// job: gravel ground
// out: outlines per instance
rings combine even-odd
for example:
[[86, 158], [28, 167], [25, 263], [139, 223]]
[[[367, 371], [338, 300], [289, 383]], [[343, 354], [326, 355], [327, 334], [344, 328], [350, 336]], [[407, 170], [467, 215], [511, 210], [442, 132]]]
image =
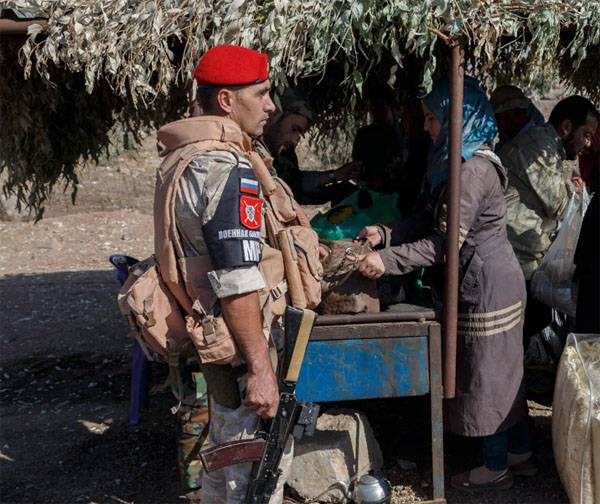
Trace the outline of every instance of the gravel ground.
[[[0, 222], [0, 301], [2, 308], [0, 323], [0, 400], [2, 405], [0, 431], [0, 499], [2, 503], [121, 503], [154, 504], [179, 502], [174, 433], [174, 419], [169, 412], [172, 401], [166, 393], [154, 395], [139, 427], [128, 424], [130, 342], [115, 303], [117, 280], [106, 258], [113, 253], [124, 253], [145, 258], [152, 251], [152, 190], [156, 160], [153, 137], [147, 138], [143, 152], [112, 159], [107, 166], [83, 168], [76, 206], [71, 206], [69, 195], [56, 190], [42, 222]], [[352, 405], [367, 413], [384, 451], [387, 476], [394, 485], [394, 504], [427, 500], [430, 489], [430, 449], [426, 419], [427, 404], [424, 398], [365, 402]], [[536, 477], [518, 481], [513, 491], [462, 495], [448, 490], [449, 503], [532, 503], [546, 504], [567, 502], [553, 464], [551, 446], [551, 409], [537, 402], [530, 402], [533, 445], [540, 460], [540, 473]], [[446, 436], [446, 471], [451, 474], [478, 462], [478, 441]], [[152, 383], [160, 383], [166, 375], [163, 366], [152, 366]], [[414, 469], [401, 469], [399, 460], [415, 462]]]

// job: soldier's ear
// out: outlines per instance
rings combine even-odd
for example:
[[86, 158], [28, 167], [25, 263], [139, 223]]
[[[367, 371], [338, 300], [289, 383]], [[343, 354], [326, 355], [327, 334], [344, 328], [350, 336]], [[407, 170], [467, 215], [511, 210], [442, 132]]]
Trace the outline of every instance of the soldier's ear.
[[223, 88], [218, 91], [216, 98], [217, 103], [222, 111], [227, 114], [231, 114], [234, 105], [235, 97], [235, 91], [225, 88]]
[[558, 131], [559, 135], [564, 138], [570, 135], [573, 131], [573, 127], [572, 123], [570, 119], [565, 119], [559, 124]]

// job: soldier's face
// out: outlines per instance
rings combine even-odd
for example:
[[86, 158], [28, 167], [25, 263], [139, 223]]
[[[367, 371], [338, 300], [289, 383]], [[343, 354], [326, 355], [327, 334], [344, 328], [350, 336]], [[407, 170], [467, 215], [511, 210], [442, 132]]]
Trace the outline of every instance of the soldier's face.
[[231, 119], [238, 123], [242, 131], [253, 137], [260, 136], [263, 132], [264, 127], [269, 118], [269, 114], [275, 110], [275, 106], [272, 101], [270, 95], [270, 80], [261, 83], [247, 86], [234, 92], [231, 101], [229, 116]]

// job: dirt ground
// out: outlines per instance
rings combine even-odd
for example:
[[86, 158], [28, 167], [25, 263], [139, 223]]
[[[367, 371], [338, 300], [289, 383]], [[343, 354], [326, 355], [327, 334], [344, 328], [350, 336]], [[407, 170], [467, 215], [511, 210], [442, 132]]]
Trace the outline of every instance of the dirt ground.
[[[106, 165], [82, 170], [77, 205], [71, 206], [69, 195], [55, 191], [42, 222], [0, 222], [0, 302], [2, 307], [0, 323], [0, 399], [2, 404], [0, 434], [1, 503], [108, 503], [162, 504], [179, 502], [174, 430], [175, 420], [168, 410], [173, 403], [167, 392], [153, 396], [139, 426], [129, 425], [129, 376], [131, 345], [114, 299], [118, 284], [107, 258], [112, 253], [125, 253], [140, 258], [152, 252], [152, 190], [156, 160], [153, 137], [148, 138], [143, 151], [113, 159]], [[395, 486], [394, 503], [415, 502], [427, 498], [431, 487], [429, 434], [425, 421], [427, 406], [425, 398], [364, 402], [355, 406], [367, 412], [384, 451], [387, 476]], [[512, 491], [464, 495], [448, 490], [449, 503], [546, 504], [567, 502], [554, 467], [551, 446], [551, 409], [537, 402], [530, 402], [532, 442], [540, 463], [539, 476], [518, 481]], [[478, 462], [478, 441], [446, 436], [446, 471], [451, 474]], [[163, 367], [152, 366], [152, 383], [159, 383], [165, 374]], [[400, 469], [399, 459], [416, 462], [416, 469]]]

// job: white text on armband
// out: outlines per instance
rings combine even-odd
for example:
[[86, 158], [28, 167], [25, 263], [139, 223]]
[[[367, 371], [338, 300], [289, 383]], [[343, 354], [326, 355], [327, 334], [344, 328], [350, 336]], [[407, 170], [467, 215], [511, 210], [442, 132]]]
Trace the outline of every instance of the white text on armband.
[[260, 231], [254, 231], [246, 229], [227, 229], [223, 230], [218, 230], [218, 239], [221, 240], [235, 238], [237, 238], [244, 239], [242, 238], [260, 239]]
[[260, 243], [255, 241], [250, 241], [244, 240], [242, 241], [243, 247], [243, 256], [245, 262], [259, 262], [261, 258], [261, 254]]

